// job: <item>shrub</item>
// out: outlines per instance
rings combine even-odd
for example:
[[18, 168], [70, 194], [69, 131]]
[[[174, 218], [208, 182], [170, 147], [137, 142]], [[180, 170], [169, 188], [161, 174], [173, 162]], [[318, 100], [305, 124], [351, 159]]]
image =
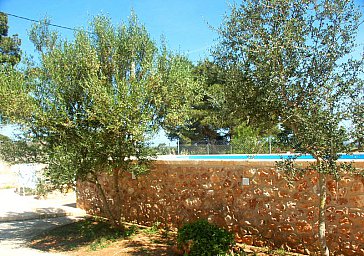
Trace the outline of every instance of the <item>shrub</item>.
[[178, 230], [177, 239], [178, 247], [180, 248], [188, 255], [204, 256], [204, 255], [208, 256], [224, 254], [233, 246], [234, 242], [234, 236], [229, 232], [215, 225], [210, 223], [206, 220], [199, 220], [192, 223], [188, 223], [183, 226]]

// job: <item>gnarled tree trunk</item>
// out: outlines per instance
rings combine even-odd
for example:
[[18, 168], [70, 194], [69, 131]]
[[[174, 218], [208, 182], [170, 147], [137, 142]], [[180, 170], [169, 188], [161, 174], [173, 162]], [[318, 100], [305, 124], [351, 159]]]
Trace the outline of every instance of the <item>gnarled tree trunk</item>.
[[326, 237], [326, 203], [327, 193], [326, 178], [326, 174], [319, 172], [319, 190], [320, 194], [319, 215], [319, 233], [320, 249], [321, 255], [325, 256], [329, 256], [329, 250], [327, 246]]
[[104, 211], [107, 215], [107, 217], [113, 226], [123, 231], [125, 228], [119, 217], [114, 215], [110, 206], [109, 201], [108, 201], [104, 190], [98, 179], [97, 175], [95, 173], [94, 178], [95, 178], [95, 182], [92, 182], [95, 184], [102, 202]]

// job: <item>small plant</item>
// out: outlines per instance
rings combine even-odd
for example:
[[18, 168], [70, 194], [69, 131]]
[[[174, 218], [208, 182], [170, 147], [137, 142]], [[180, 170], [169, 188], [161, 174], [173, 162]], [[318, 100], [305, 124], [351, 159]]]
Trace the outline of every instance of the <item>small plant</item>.
[[206, 256], [210, 256], [224, 254], [234, 245], [234, 239], [233, 234], [215, 225], [210, 223], [206, 220], [198, 220], [197, 222], [191, 223], [186, 224], [178, 230], [177, 239], [178, 247], [183, 250], [186, 255]]
[[124, 231], [124, 236], [126, 237], [130, 237], [136, 234], [136, 233], [139, 229], [136, 225], [132, 225]]
[[114, 241], [112, 239], [108, 239], [108, 238], [103, 237], [99, 239], [98, 239], [95, 241], [91, 243], [90, 248], [91, 251], [94, 251], [106, 248]]
[[274, 256], [275, 255], [279, 255], [282, 256], [287, 255], [287, 252], [284, 250], [286, 249], [280, 248], [273, 251]]
[[150, 235], [155, 234], [159, 231], [160, 228], [159, 227], [161, 223], [158, 221], [156, 222], [150, 227], [144, 230], [143, 232]]
[[37, 186], [36, 184], [35, 194], [39, 197], [41, 197], [46, 198], [48, 194], [54, 190], [50, 184], [43, 179], [38, 179]]
[[5, 185], [2, 187], [0, 187], [0, 189], [11, 189], [16, 187], [13, 185]]

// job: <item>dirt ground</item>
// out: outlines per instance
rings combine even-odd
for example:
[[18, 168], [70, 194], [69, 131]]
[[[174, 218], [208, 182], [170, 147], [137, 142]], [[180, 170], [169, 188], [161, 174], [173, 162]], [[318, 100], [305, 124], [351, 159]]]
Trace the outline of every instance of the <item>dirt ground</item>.
[[176, 248], [172, 245], [168, 245], [168, 241], [156, 235], [151, 236], [147, 236], [142, 234], [139, 234], [127, 240], [118, 241], [113, 243], [107, 247], [94, 251], [90, 251], [89, 247], [84, 247], [77, 250], [71, 253], [70, 255], [75, 256], [122, 256], [131, 255], [135, 256], [154, 255], [167, 256], [178, 255], [176, 252]]
[[[174, 244], [175, 234], [171, 234], [167, 236], [160, 232], [147, 233], [139, 230], [137, 233], [130, 236], [130, 237], [112, 240], [107, 239], [89, 243], [90, 242], [85, 243], [82, 241], [76, 241], [71, 237], [72, 242], [67, 239], [60, 239], [59, 237], [52, 235], [45, 235], [37, 238], [30, 242], [29, 246], [33, 248], [41, 251], [59, 253], [59, 252], [71, 256], [120, 256], [125, 255], [136, 256], [153, 255], [168, 256], [177, 255], [177, 248]], [[71, 244], [75, 242], [75, 246]]]
[[[147, 232], [151, 229], [146, 229], [138, 229], [138, 231], [129, 237], [112, 240], [114, 241], [107, 240], [90, 243], [88, 242], [83, 244], [83, 242], [72, 240], [72, 234], [70, 237], [71, 241], [65, 237], [60, 239], [59, 236], [49, 235], [45, 235], [33, 240], [30, 244], [31, 247], [35, 249], [47, 252], [60, 253], [71, 256], [143, 256], [147, 255], [156, 256], [164, 256], [183, 255], [183, 252], [176, 247], [176, 232], [171, 232], [167, 234], [162, 230], [158, 230], [154, 232]], [[289, 253], [282, 250], [271, 250], [267, 248], [263, 248], [239, 244], [233, 248], [235, 253], [226, 254], [231, 256], [236, 255], [255, 255], [259, 256], [276, 255], [293, 255], [298, 256], [302, 254]], [[71, 247], [73, 242], [75, 243], [75, 248]]]

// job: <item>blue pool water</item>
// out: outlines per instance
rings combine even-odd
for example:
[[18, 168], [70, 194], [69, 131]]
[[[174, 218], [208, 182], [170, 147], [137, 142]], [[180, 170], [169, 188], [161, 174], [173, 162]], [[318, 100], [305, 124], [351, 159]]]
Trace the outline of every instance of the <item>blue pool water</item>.
[[[296, 155], [292, 154], [248, 154], [250, 155], [244, 154], [240, 154], [242, 155], [185, 155], [181, 156], [181, 155], [177, 156], [177, 159], [198, 160], [276, 160], [291, 159]], [[364, 153], [356, 153], [354, 154], [344, 154], [340, 155], [339, 159], [342, 160], [364, 160]], [[314, 158], [310, 155], [300, 155], [296, 158], [299, 160], [313, 160]]]

